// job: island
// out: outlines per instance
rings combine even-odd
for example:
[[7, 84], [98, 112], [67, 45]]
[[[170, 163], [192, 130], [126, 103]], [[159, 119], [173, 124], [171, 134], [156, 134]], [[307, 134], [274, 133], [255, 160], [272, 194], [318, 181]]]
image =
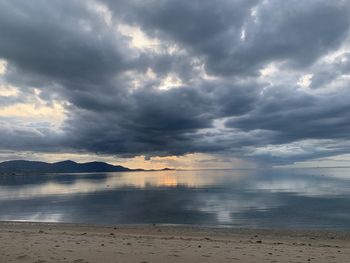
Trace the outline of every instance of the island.
[[93, 162], [79, 163], [69, 160], [59, 162], [51, 163], [43, 162], [39, 161], [17, 160], [10, 161], [0, 162], [0, 174], [5, 175], [31, 174], [38, 173], [81, 173], [104, 172], [124, 172], [147, 171], [164, 171], [175, 170], [170, 168], [166, 168], [157, 170], [153, 169], [152, 170], [140, 169], [132, 169], [119, 165], [114, 165], [103, 162], [99, 162], [95, 161]]

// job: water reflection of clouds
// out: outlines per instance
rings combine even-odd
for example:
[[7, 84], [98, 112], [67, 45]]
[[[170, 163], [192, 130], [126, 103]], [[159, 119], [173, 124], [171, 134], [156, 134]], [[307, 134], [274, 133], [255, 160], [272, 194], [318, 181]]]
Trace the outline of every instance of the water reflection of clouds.
[[102, 223], [164, 223], [187, 224], [242, 225], [264, 226], [276, 224], [295, 224], [304, 222], [311, 222], [328, 225], [345, 225], [350, 219], [349, 211], [350, 181], [336, 176], [319, 176], [310, 171], [306, 173], [301, 170], [252, 170], [248, 171], [178, 171], [123, 173], [105, 174], [40, 176], [38, 184], [6, 184], [0, 185], [0, 220], [21, 220], [55, 222]]
[[44, 222], [51, 223], [60, 222], [64, 222], [64, 219], [67, 215], [63, 213], [48, 213], [39, 212], [35, 213], [31, 213], [14, 215], [0, 215], [0, 219], [3, 221], [10, 221], [29, 222]]
[[272, 208], [281, 206], [283, 204], [279, 200], [270, 195], [258, 195], [253, 193], [245, 192], [244, 190], [239, 192], [227, 193], [223, 195], [210, 195], [205, 198], [206, 202], [200, 207], [198, 207], [199, 210], [208, 213], [212, 213], [216, 214], [218, 224], [231, 224], [236, 220], [235, 215], [239, 213], [243, 213], [252, 209], [262, 211], [268, 210]]
[[349, 194], [349, 188], [343, 188], [339, 181], [331, 181], [331, 180], [324, 182], [320, 182], [316, 180], [312, 181], [308, 181], [297, 179], [294, 180], [290, 179], [277, 181], [269, 182], [256, 182], [253, 186], [254, 188], [275, 193], [285, 192], [286, 193], [292, 193], [297, 195], [306, 196], [337, 196], [342, 195]]
[[[316, 174], [318, 170], [310, 169], [300, 170], [302, 169], [295, 169], [297, 170], [285, 171], [278, 170], [263, 176], [256, 176], [255, 180], [251, 180], [250, 187], [256, 190], [268, 191], [274, 193], [291, 193], [296, 195], [313, 197], [311, 196], [331, 196], [350, 195], [350, 184], [349, 175], [346, 179], [344, 172], [331, 173], [336, 169], [329, 170], [329, 169], [320, 170], [321, 174], [320, 175]], [[343, 176], [338, 176], [343, 173]]]

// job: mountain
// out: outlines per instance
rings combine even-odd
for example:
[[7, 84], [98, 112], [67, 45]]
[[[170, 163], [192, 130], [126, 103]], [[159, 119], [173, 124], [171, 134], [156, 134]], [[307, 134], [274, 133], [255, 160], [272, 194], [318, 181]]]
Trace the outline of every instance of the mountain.
[[[142, 169], [131, 169], [118, 165], [112, 165], [107, 163], [101, 162], [96, 162], [78, 163], [69, 160], [55, 163], [50, 163], [35, 161], [17, 160], [12, 161], [7, 161], [0, 163], [0, 174], [17, 174], [40, 173], [78, 173], [101, 172], [112, 172], [135, 171], [147, 171]], [[162, 170], [167, 170], [170, 168], [165, 168]]]

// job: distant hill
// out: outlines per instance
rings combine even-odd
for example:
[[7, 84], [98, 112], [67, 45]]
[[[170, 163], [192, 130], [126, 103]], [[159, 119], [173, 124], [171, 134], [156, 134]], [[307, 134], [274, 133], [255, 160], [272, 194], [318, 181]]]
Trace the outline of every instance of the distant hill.
[[[0, 163], [0, 174], [21, 174], [44, 173], [78, 173], [101, 172], [114, 172], [137, 171], [148, 171], [143, 169], [131, 169], [118, 165], [112, 165], [107, 163], [101, 162], [96, 162], [78, 163], [69, 160], [60, 162], [53, 163], [49, 163], [37, 161], [17, 160], [7, 161]], [[161, 170], [172, 170], [168, 168], [165, 168]], [[157, 171], [156, 169], [151, 171]]]

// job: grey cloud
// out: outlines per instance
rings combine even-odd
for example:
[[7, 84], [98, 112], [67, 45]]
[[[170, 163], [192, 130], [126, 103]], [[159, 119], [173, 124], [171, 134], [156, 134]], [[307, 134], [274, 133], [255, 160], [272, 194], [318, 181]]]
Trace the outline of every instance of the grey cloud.
[[299, 91], [289, 91], [293, 93], [289, 93], [285, 90], [275, 89], [266, 92], [261, 98], [257, 106], [253, 111], [246, 115], [231, 120], [227, 122], [227, 126], [248, 130], [258, 129], [275, 131], [279, 133], [276, 137], [276, 143], [284, 143], [304, 139], [326, 139], [347, 138], [350, 120], [348, 115], [343, 113], [350, 111], [348, 102], [349, 98], [346, 90], [338, 91], [337, 93], [322, 97], [314, 96]]
[[1, 135], [0, 148], [4, 150], [26, 151], [49, 152], [55, 152], [60, 151], [60, 136], [56, 133], [49, 129], [48, 125], [44, 123], [37, 123], [35, 127], [30, 125], [18, 124], [21, 121], [14, 118], [12, 118], [9, 120], [5, 118], [0, 118], [0, 133]]
[[[256, 95], [255, 88], [244, 86], [239, 87], [222, 82], [216, 82], [198, 87], [184, 87], [163, 91], [150, 88], [136, 91], [124, 98], [124, 107], [111, 107], [101, 115], [102, 109], [98, 108], [97, 112], [91, 109], [87, 110], [76, 110], [73, 118], [68, 121], [66, 127], [70, 140], [81, 147], [96, 152], [106, 152], [124, 154], [131, 153], [135, 154], [140, 153], [153, 155], [182, 154], [201, 150], [212, 151], [216, 148], [224, 148], [219, 145], [199, 145], [198, 141], [202, 136], [198, 134], [198, 130], [212, 128], [214, 119], [230, 115], [240, 114], [248, 110]], [[216, 92], [217, 85], [220, 85], [220, 92]], [[105, 102], [106, 107], [108, 100], [100, 100]]]
[[331, 83], [343, 77], [350, 74], [350, 52], [345, 52], [338, 56], [330, 63], [324, 62], [317, 65], [315, 67], [311, 81], [310, 87], [314, 89], [324, 88], [333, 84]]
[[241, 58], [240, 62], [248, 61], [253, 64], [279, 60], [283, 61], [285, 60], [290, 64], [297, 66], [307, 66], [331, 50], [338, 47], [347, 36], [350, 24], [350, 20], [348, 14], [350, 5], [343, 1], [323, 2], [325, 1], [314, 0], [305, 2], [295, 1], [284, 1], [270, 0], [258, 6], [255, 19], [250, 19], [246, 27], [246, 39], [241, 52], [238, 51], [238, 58]]
[[[1, 149], [45, 152], [50, 151], [89, 152], [125, 156], [179, 155], [197, 152], [225, 154], [270, 163], [290, 162], [347, 152], [344, 142], [349, 142], [349, 97], [345, 87], [349, 84], [345, 79], [343, 86], [323, 93], [315, 93], [318, 87], [327, 88], [327, 83], [349, 73], [348, 53], [342, 54], [339, 59], [327, 64], [322, 62], [324, 57], [344, 44], [349, 36], [349, 4], [345, 1], [254, 1], [169, 1], [46, 1], [38, 0], [29, 2], [15, 1], [0, 1], [0, 57], [8, 62], [7, 73], [1, 77], [2, 83], [19, 87], [19, 95], [10, 97], [0, 96], [1, 107], [23, 102], [32, 103], [33, 88], [40, 90], [39, 98], [49, 104], [56, 100], [62, 102], [68, 115], [59, 132], [46, 123], [26, 123], [22, 120], [1, 119]], [[129, 45], [128, 38], [117, 31], [118, 22], [138, 27], [149, 36], [157, 38], [163, 46], [176, 46], [178, 51], [136, 49]], [[313, 74], [309, 92], [288, 81], [275, 83], [273, 79], [265, 78], [258, 72], [270, 63], [284, 65], [277, 69], [279, 76]], [[302, 149], [302, 143], [309, 140], [331, 141], [326, 149], [315, 148], [298, 154], [281, 154], [278, 158], [267, 151], [258, 151], [265, 148], [293, 145]], [[163, 90], [158, 89], [162, 82], [170, 73], [183, 81], [179, 87]], [[106, 3], [114, 17], [110, 25], [95, 8], [96, 4]], [[151, 69], [155, 78], [149, 78], [146, 73]]]
[[[85, 82], [102, 82], [111, 75], [124, 68], [127, 61], [118, 48], [127, 49], [123, 44], [123, 40], [119, 40], [115, 35], [111, 35], [107, 27], [99, 16], [91, 11], [80, 1], [53, 1], [49, 3], [45, 1], [24, 2], [16, 1], [0, 1], [0, 32], [1, 36], [0, 49], [1, 56], [20, 69], [50, 80], [61, 82], [72, 88], [83, 89]], [[79, 85], [70, 84], [79, 82]], [[84, 25], [89, 28], [84, 30]]]
[[[285, 61], [296, 67], [304, 67], [311, 64], [326, 53], [337, 48], [348, 35], [350, 20], [348, 15], [350, 6], [347, 1], [338, 1], [326, 2], [319, 0], [315, 0], [304, 2], [294, 0], [286, 1], [198, 1], [170, 1], [153, 1], [142, 2], [138, 1], [130, 1], [127, 5], [121, 2], [107, 1], [118, 17], [139, 26], [150, 35], [171, 40], [182, 45], [195, 55], [204, 59], [206, 68], [211, 72], [217, 75], [243, 74], [252, 74], [271, 61]], [[245, 33], [245, 39], [241, 39], [243, 29]]]
[[17, 96], [0, 96], [0, 106], [4, 107], [15, 104], [22, 102], [23, 102], [23, 99]]

